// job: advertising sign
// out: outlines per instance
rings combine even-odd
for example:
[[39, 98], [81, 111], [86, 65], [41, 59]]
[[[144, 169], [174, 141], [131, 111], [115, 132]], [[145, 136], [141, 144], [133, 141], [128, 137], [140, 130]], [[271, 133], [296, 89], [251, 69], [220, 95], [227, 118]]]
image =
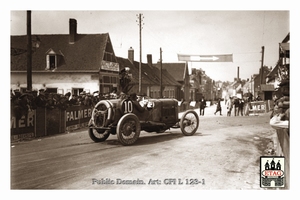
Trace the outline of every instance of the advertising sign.
[[17, 119], [13, 114], [11, 117], [11, 139], [12, 141], [22, 139], [35, 137], [34, 129], [35, 121], [35, 111], [29, 111], [27, 115], [23, 115], [20, 119]]
[[255, 102], [250, 102], [249, 116], [250, 115], [258, 115], [260, 113], [265, 113], [266, 111], [266, 105], [264, 101], [253, 101]]
[[114, 71], [119, 72], [119, 64], [117, 63], [105, 61], [102, 61], [101, 64], [101, 69], [103, 70]]
[[83, 106], [73, 106], [66, 109], [66, 129], [69, 130], [77, 129], [82, 127], [86, 127], [90, 118], [91, 118], [92, 110], [92, 108], [91, 107]]

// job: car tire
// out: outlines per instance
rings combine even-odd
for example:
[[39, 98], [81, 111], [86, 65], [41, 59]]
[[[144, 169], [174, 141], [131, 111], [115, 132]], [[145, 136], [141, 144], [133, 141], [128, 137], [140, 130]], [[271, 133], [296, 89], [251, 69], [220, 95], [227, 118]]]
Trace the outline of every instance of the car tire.
[[199, 118], [198, 114], [194, 111], [193, 110], [189, 110], [184, 113], [181, 118], [180, 121], [179, 125], [182, 132], [185, 136], [189, 136], [194, 135], [197, 130], [199, 126]]
[[102, 131], [100, 133], [97, 129], [93, 128], [89, 128], [88, 133], [89, 131], [89, 136], [93, 141], [97, 143], [99, 142], [103, 142], [109, 137], [110, 133], [107, 131]]
[[136, 141], [139, 137], [141, 129], [140, 123], [138, 118], [135, 114], [129, 113], [122, 116], [117, 125], [117, 129], [116, 129], [118, 141], [123, 145], [125, 146], [127, 145], [131, 145], [136, 142]]

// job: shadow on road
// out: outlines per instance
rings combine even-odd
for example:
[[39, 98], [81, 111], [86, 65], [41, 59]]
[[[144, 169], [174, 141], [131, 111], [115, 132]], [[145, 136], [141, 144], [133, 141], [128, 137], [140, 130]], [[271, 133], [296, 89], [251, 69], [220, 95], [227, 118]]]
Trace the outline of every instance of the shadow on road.
[[[129, 146], [137, 146], [153, 144], [157, 143], [161, 143], [166, 141], [170, 141], [176, 139], [178, 139], [184, 137], [189, 137], [202, 136], [206, 136], [207, 134], [204, 135], [200, 133], [196, 133], [192, 136], [185, 136], [181, 133], [170, 132], [167, 132], [163, 133], [147, 133], [145, 134], [141, 133], [141, 134], [137, 141], [132, 145]], [[112, 139], [114, 140], [108, 140], [104, 142], [108, 145], [121, 145], [117, 139]]]

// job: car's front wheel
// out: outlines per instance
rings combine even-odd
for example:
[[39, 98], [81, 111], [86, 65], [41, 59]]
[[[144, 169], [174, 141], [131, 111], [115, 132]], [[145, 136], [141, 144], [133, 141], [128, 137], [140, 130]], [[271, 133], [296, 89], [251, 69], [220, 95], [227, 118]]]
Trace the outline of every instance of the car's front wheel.
[[137, 116], [131, 113], [125, 114], [127, 115], [122, 116], [117, 125], [117, 130], [116, 128], [117, 136], [117, 137], [119, 141], [122, 145], [130, 145], [134, 143], [138, 139], [140, 134], [141, 128], [139, 120]]
[[91, 139], [95, 142], [103, 142], [109, 137], [110, 133], [106, 130], [101, 130], [93, 128], [89, 128], [89, 135]]

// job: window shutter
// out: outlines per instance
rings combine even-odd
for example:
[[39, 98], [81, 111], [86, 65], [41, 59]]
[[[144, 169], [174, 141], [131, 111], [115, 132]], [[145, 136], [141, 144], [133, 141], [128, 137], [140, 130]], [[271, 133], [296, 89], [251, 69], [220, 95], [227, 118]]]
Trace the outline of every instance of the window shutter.
[[46, 55], [46, 69], [50, 69], [50, 62], [49, 55]]

